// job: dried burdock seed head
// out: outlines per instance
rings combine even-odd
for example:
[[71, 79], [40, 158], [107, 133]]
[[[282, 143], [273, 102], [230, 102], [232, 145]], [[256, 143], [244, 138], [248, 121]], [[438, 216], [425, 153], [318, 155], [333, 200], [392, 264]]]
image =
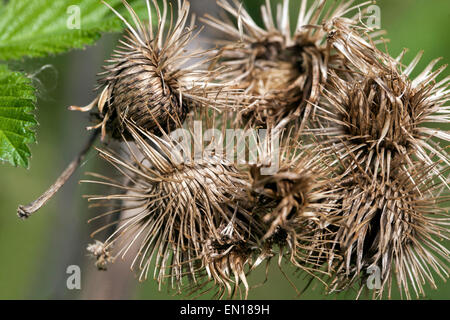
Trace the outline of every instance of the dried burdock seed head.
[[329, 84], [324, 93], [320, 108], [324, 122], [322, 128], [309, 130], [317, 136], [323, 135], [325, 147], [338, 153], [341, 158], [347, 157], [355, 159], [352, 165], [360, 165], [363, 169], [372, 168], [375, 172], [379, 169], [385, 174], [392, 170], [391, 162], [394, 157], [401, 156], [410, 164], [416, 159], [423, 161], [427, 166], [431, 166], [434, 174], [439, 175], [440, 166], [433, 166], [435, 159], [441, 159], [446, 165], [450, 165], [450, 160], [447, 152], [440, 142], [450, 142], [450, 136], [447, 131], [429, 127], [430, 122], [441, 125], [449, 122], [449, 107], [445, 105], [450, 97], [450, 90], [448, 90], [448, 78], [436, 83], [435, 79], [444, 70], [445, 66], [432, 71], [438, 60], [433, 61], [419, 76], [412, 80], [408, 78], [421, 57], [420, 53], [409, 66], [402, 70], [399, 62], [392, 59], [389, 66], [385, 64], [386, 72], [381, 69], [376, 72], [362, 77], [358, 74], [364, 69], [358, 69], [352, 75], [342, 78], [333, 73], [330, 77]]
[[[94, 142], [97, 135], [97, 129], [101, 129], [101, 137], [103, 141], [107, 132], [115, 138], [120, 138], [123, 132], [123, 123], [125, 119], [130, 119], [146, 130], [160, 135], [182, 125], [188, 111], [197, 105], [206, 104], [211, 107], [223, 104], [232, 105], [240, 99], [240, 93], [233, 89], [227, 90], [227, 85], [214, 83], [212, 81], [219, 70], [201, 70], [200, 66], [213, 58], [208, 52], [197, 52], [185, 53], [186, 46], [194, 37], [194, 19], [187, 25], [189, 6], [188, 1], [178, 1], [177, 19], [174, 23], [172, 10], [170, 10], [170, 22], [169, 31], [164, 31], [168, 21], [167, 2], [163, 0], [163, 8], [162, 12], [155, 0], [146, 0], [148, 11], [148, 25], [141, 21], [134, 10], [123, 0], [124, 4], [128, 10], [134, 23], [134, 27], [122, 16], [110, 6], [105, 3], [127, 26], [127, 34], [104, 72], [100, 81], [101, 93], [87, 106], [82, 108], [73, 106], [68, 109], [87, 112], [97, 106], [96, 118], [100, 118], [100, 123], [87, 129], [96, 129], [89, 143], [71, 163], [52, 186], [41, 196], [27, 206], [18, 206], [18, 217], [26, 218], [38, 210], [52, 197], [74, 172]], [[157, 26], [153, 28], [152, 13], [152, 4], [157, 14]], [[192, 58], [202, 58], [199, 62], [186, 65]]]
[[251, 191], [256, 198], [259, 204], [256, 210], [261, 210], [266, 207], [268, 212], [261, 219], [270, 226], [267, 231], [263, 239], [266, 239], [274, 234], [278, 227], [285, 229], [289, 227], [290, 222], [305, 214], [309, 217], [308, 208], [311, 202], [316, 200], [317, 196], [313, 193], [328, 181], [325, 168], [320, 168], [322, 158], [318, 152], [315, 156], [306, 152], [299, 151], [292, 159], [281, 159], [279, 171], [272, 175], [261, 175], [261, 166], [255, 165], [250, 168], [251, 183], [252, 181]]
[[[97, 116], [101, 121], [96, 125], [87, 129], [102, 129], [102, 140], [107, 132], [115, 138], [120, 138], [123, 131], [123, 119], [132, 120], [140, 127], [159, 136], [181, 126], [188, 112], [198, 105], [211, 107], [223, 105], [235, 105], [241, 94], [235, 89], [228, 90], [227, 84], [214, 82], [220, 70], [205, 70], [209, 60], [215, 58], [209, 51], [187, 52], [187, 46], [196, 36], [194, 23], [195, 19], [188, 20], [190, 6], [188, 1], [178, 1], [178, 9], [175, 22], [171, 6], [168, 14], [167, 1], [162, 1], [163, 9], [161, 10], [156, 0], [147, 0], [148, 16], [148, 24], [143, 22], [127, 2], [122, 0], [128, 10], [133, 22], [129, 22], [109, 5], [105, 3], [127, 26], [127, 33], [112, 57], [101, 76], [100, 84], [101, 92], [88, 106], [80, 108], [72, 106], [70, 110], [89, 111], [97, 107]], [[158, 22], [153, 27], [152, 10], [156, 10]]]
[[217, 156], [205, 158], [200, 162], [194, 162], [190, 159], [184, 160], [177, 143], [163, 140], [127, 121], [125, 124], [136, 145], [135, 150], [128, 141], [127, 160], [111, 152], [100, 150], [100, 156], [116, 168], [126, 180], [120, 181], [100, 176], [100, 180], [87, 182], [101, 184], [118, 188], [121, 193], [98, 196], [88, 196], [89, 200], [97, 202], [101, 206], [113, 206], [116, 201], [120, 201], [116, 207], [92, 220], [109, 218], [113, 220], [93, 234], [108, 229], [113, 230], [104, 242], [103, 249], [111, 249], [111, 257], [125, 256], [134, 244], [139, 251], [132, 263], [132, 267], [140, 270], [139, 280], [145, 280], [154, 262], [154, 277], [161, 287], [166, 277], [171, 279], [171, 287], [181, 291], [184, 276], [195, 282], [198, 269], [202, 267], [202, 259], [206, 242], [220, 242], [223, 236], [220, 226], [233, 220], [236, 229], [241, 230], [242, 238], [250, 232], [250, 224], [242, 222], [244, 218], [248, 221], [252, 218], [238, 206], [244, 200], [246, 187], [245, 177], [234, 168], [233, 164]]
[[[229, 16], [223, 20], [207, 15], [204, 21], [211, 26], [225, 33], [228, 39], [218, 42], [220, 46], [221, 58], [219, 65], [229, 67], [229, 71], [221, 75], [228, 80], [233, 79], [239, 87], [244, 89], [249, 96], [257, 96], [259, 100], [239, 110], [239, 118], [242, 122], [251, 126], [256, 125], [275, 125], [282, 119], [291, 115], [296, 118], [306, 119], [311, 110], [309, 102], [313, 104], [317, 102], [321, 84], [325, 83], [329, 66], [340, 67], [338, 59], [328, 50], [326, 42], [327, 33], [321, 24], [334, 19], [366, 5], [367, 3], [352, 7], [352, 1], [342, 2], [328, 10], [325, 9], [326, 0], [315, 0], [308, 9], [306, 0], [301, 1], [300, 10], [295, 29], [291, 32], [289, 0], [285, 0], [277, 8], [277, 13], [273, 12], [270, 0], [261, 8], [264, 26], [260, 27], [238, 1], [218, 0], [218, 5], [224, 9]], [[350, 21], [359, 21], [354, 18]]]
[[250, 167], [249, 173], [251, 185], [249, 192], [255, 203], [252, 213], [253, 217], [262, 221], [265, 225], [265, 234], [260, 240], [262, 244], [262, 251], [255, 262], [256, 266], [265, 259], [269, 259], [278, 252], [278, 264], [281, 269], [281, 263], [283, 259], [311, 275], [327, 273], [326, 266], [332, 259], [337, 259], [332, 245], [333, 231], [329, 226], [336, 225], [340, 219], [336, 204], [335, 194], [338, 190], [336, 179], [330, 165], [332, 159], [321, 151], [320, 147], [312, 145], [307, 146], [299, 144], [299, 133], [291, 131], [287, 136], [282, 138], [280, 148], [276, 150], [279, 168], [273, 175], [262, 175], [261, 169], [265, 166], [259, 164]]
[[[343, 219], [343, 224], [336, 232], [336, 250], [343, 255], [344, 259], [335, 263], [335, 274], [330, 283], [331, 292], [343, 290], [355, 285], [359, 285], [359, 295], [367, 285], [367, 278], [372, 272], [380, 286], [374, 288], [373, 294], [374, 298], [381, 298], [387, 294], [390, 299], [394, 277], [400, 293], [410, 299], [413, 293], [418, 297], [424, 294], [424, 285], [428, 283], [431, 287], [436, 288], [435, 275], [445, 280], [449, 275], [450, 251], [439, 241], [448, 240], [450, 235], [448, 227], [449, 220], [448, 209], [449, 193], [442, 194], [446, 189], [441, 180], [428, 176], [432, 167], [423, 162], [415, 162], [410, 166], [402, 159], [392, 163], [392, 170], [388, 173], [375, 172], [371, 169], [366, 171], [362, 169], [348, 170], [347, 174], [348, 178], [341, 181], [342, 188], [340, 201]], [[447, 175], [444, 171], [441, 175]]]
[[436, 79], [446, 66], [433, 70], [438, 60], [433, 61], [415, 80], [409, 78], [420, 59], [421, 53], [405, 68], [401, 63], [404, 52], [396, 60], [377, 49], [372, 41], [367, 41], [353, 29], [348, 29], [336, 23], [337, 28], [330, 39], [330, 43], [347, 58], [347, 72], [338, 74], [331, 72], [319, 108], [323, 121], [320, 128], [310, 130], [316, 137], [323, 134], [324, 151], [335, 153], [338, 163], [343, 170], [342, 191], [336, 194], [341, 196], [343, 226], [337, 229], [335, 240], [339, 252], [345, 259], [334, 264], [335, 276], [330, 286], [332, 292], [344, 290], [361, 280], [360, 294], [365, 286], [370, 267], [380, 269], [381, 287], [374, 291], [374, 296], [381, 297], [387, 292], [391, 296], [393, 277], [397, 281], [400, 292], [410, 298], [412, 288], [417, 296], [424, 294], [423, 285], [427, 282], [434, 288], [433, 272], [444, 278], [448, 277], [448, 267], [449, 251], [435, 240], [448, 238], [448, 208], [439, 208], [439, 203], [448, 201], [448, 196], [442, 194], [442, 188], [449, 186], [445, 171], [449, 164], [448, 154], [438, 140], [446, 142], [450, 140], [448, 133], [439, 129], [426, 127], [428, 123], [447, 124], [449, 107], [445, 106], [449, 99], [448, 78], [437, 83]]

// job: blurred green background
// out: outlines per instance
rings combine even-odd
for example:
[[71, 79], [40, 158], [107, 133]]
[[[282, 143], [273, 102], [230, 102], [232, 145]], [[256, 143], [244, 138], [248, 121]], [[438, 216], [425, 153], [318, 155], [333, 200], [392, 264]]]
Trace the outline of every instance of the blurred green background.
[[[96, 211], [87, 209], [87, 202], [80, 196], [90, 192], [89, 186], [76, 183], [85, 171], [103, 171], [103, 163], [91, 152], [82, 167], [47, 206], [27, 221], [20, 221], [16, 215], [16, 207], [33, 199], [49, 186], [83, 145], [88, 136], [84, 129], [89, 123], [88, 116], [66, 110], [69, 105], [85, 105], [93, 99], [96, 75], [100, 71], [104, 60], [108, 58], [119, 36], [107, 34], [93, 47], [49, 58], [19, 61], [11, 64], [13, 68], [31, 73], [40, 92], [36, 114], [40, 125], [37, 129], [38, 144], [30, 146], [33, 154], [29, 171], [0, 164], [0, 299], [142, 299], [180, 299], [164, 292], [158, 292], [153, 280], [139, 284], [129, 269], [129, 261], [119, 261], [106, 272], [97, 272], [92, 261], [86, 254], [86, 245], [92, 241], [88, 235], [94, 230], [86, 221], [95, 215]], [[410, 49], [405, 61], [410, 61], [420, 49], [425, 50], [424, 56], [417, 70], [423, 69], [429, 61], [437, 57], [444, 57], [440, 64], [448, 64], [450, 57], [450, 39], [448, 35], [450, 24], [450, 0], [379, 0], [382, 28], [388, 31], [387, 37], [392, 40], [388, 45], [389, 52], [396, 57], [405, 46]], [[296, 292], [274, 264], [269, 271], [269, 279], [266, 284], [250, 292], [249, 299], [296, 299]], [[82, 283], [81, 290], [68, 290], [66, 284], [68, 265], [77, 265], [81, 267]], [[307, 290], [299, 299], [354, 299], [354, 292], [324, 297], [319, 287]], [[450, 299], [450, 284], [438, 281], [438, 290], [432, 290], [427, 286], [427, 299]], [[194, 7], [200, 15], [213, 7], [213, 1], [191, 0]], [[259, 16], [259, 7], [264, 1], [247, 0], [245, 5], [254, 15]], [[285, 271], [298, 288], [303, 288], [304, 280], [292, 274], [292, 270], [285, 266]], [[264, 280], [263, 270], [250, 278], [253, 283]], [[296, 7], [299, 1], [292, 0], [292, 16], [296, 15]], [[444, 76], [448, 75], [449, 71], [444, 71]]]

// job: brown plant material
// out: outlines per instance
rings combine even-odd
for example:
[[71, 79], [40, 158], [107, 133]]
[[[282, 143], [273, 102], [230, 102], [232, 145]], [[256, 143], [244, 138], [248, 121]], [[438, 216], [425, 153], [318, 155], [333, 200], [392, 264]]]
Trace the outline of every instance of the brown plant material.
[[339, 190], [337, 182], [340, 177], [336, 177], [330, 166], [332, 158], [321, 152], [320, 147], [303, 146], [298, 132], [290, 131], [286, 136], [281, 138], [282, 143], [276, 151], [278, 159], [278, 169], [275, 173], [268, 175], [261, 175], [264, 165], [260, 164], [250, 166], [249, 174], [251, 185], [249, 192], [255, 204], [251, 214], [257, 219], [261, 220], [265, 226], [264, 236], [260, 239], [262, 251], [255, 261], [254, 267], [278, 253], [278, 265], [281, 269], [281, 262], [285, 260], [309, 275], [320, 280], [322, 276], [330, 272], [331, 262], [339, 258], [333, 247], [333, 238], [335, 234], [335, 228], [340, 222], [340, 212], [337, 208], [335, 195]]
[[[218, 228], [222, 237], [219, 239], [211, 239], [206, 242], [203, 253], [203, 262], [204, 268], [199, 270], [197, 277], [199, 280], [190, 290], [191, 295], [195, 293], [199, 296], [210, 292], [214, 292], [214, 297], [221, 299], [225, 297], [230, 298], [234, 298], [238, 292], [240, 297], [247, 299], [250, 288], [247, 277], [251, 270], [255, 256], [260, 255], [261, 251], [254, 236], [255, 232], [240, 232], [234, 220], [227, 223], [223, 222]], [[240, 286], [241, 282], [244, 286], [245, 293], [243, 295]], [[246, 221], [252, 224], [256, 224], [256, 221]]]
[[[373, 293], [374, 298], [390, 297], [395, 279], [402, 296], [423, 295], [426, 283], [436, 288], [436, 275], [445, 280], [449, 277], [450, 252], [439, 240], [450, 240], [448, 206], [448, 171], [450, 161], [444, 144], [450, 141], [449, 132], [425, 124], [448, 124], [450, 107], [445, 105], [450, 98], [449, 78], [435, 82], [445, 66], [433, 70], [439, 60], [434, 60], [414, 79], [409, 78], [421, 58], [421, 53], [407, 66], [401, 64], [405, 51], [396, 60], [375, 47], [383, 40], [375, 40], [383, 31], [374, 32], [363, 23], [364, 8], [370, 1], [356, 6], [346, 0], [327, 6], [325, 0], [301, 1], [296, 27], [291, 32], [288, 0], [284, 0], [273, 14], [270, 0], [261, 7], [263, 26], [259, 26], [237, 0], [217, 0], [227, 16], [223, 21], [207, 15], [203, 21], [226, 34], [215, 50], [187, 52], [187, 44], [196, 37], [194, 19], [188, 22], [189, 2], [179, 0], [175, 21], [164, 0], [161, 9], [156, 0], [147, 0], [148, 25], [141, 20], [127, 2], [123, 1], [134, 23], [129, 22], [108, 5], [127, 26], [127, 33], [107, 66], [99, 82], [100, 94], [87, 107], [69, 109], [88, 112], [97, 107], [94, 116], [101, 122], [89, 129], [101, 129], [102, 141], [107, 134], [124, 141], [127, 148], [123, 157], [112, 151], [99, 150], [99, 155], [119, 172], [118, 179], [91, 173], [97, 179], [83, 181], [117, 189], [107, 194], [87, 196], [93, 207], [107, 207], [108, 211], [92, 219], [104, 223], [92, 236], [105, 232], [104, 242], [97, 241], [87, 247], [101, 271], [118, 257], [124, 258], [134, 245], [138, 249], [130, 267], [139, 270], [139, 280], [145, 280], [151, 270], [160, 287], [168, 280], [178, 294], [187, 289], [190, 294], [214, 293], [216, 298], [247, 298], [251, 287], [247, 276], [263, 262], [269, 263], [277, 254], [279, 268], [284, 261], [325, 284], [329, 293], [356, 288], [359, 296], [366, 286], [369, 270], [380, 270], [380, 285]], [[166, 134], [182, 126], [195, 136], [199, 128], [195, 120], [201, 120], [201, 126], [216, 128], [224, 135], [228, 128], [266, 128], [270, 136], [280, 134], [279, 146], [259, 153], [267, 141], [241, 151], [234, 141], [249, 138], [243, 130], [232, 136], [234, 153], [261, 156], [255, 163], [235, 164], [222, 153], [223, 142], [214, 134], [207, 149], [202, 141], [195, 141], [194, 150], [201, 146], [202, 158], [186, 157], [192, 150]], [[19, 215], [24, 218], [44, 204], [67, 180], [89, 149], [89, 145], [45, 194], [27, 207], [19, 206]], [[262, 172], [276, 160], [278, 169], [267, 175]], [[152, 10], [156, 10], [157, 25], [152, 25]], [[353, 11], [358, 13], [350, 18], [344, 17]], [[215, 143], [222, 145], [210, 153]]]
[[[231, 223], [241, 233], [232, 235], [245, 241], [245, 234], [258, 231], [258, 225], [243, 222], [251, 220], [248, 212], [240, 207], [240, 203], [245, 200], [246, 181], [244, 176], [237, 171], [232, 164], [217, 156], [206, 158], [199, 162], [194, 162], [190, 159], [184, 159], [175, 142], [167, 142], [148, 132], [143, 131], [134, 124], [126, 122], [129, 132], [136, 144], [137, 150], [133, 149], [127, 142], [129, 159], [125, 160], [111, 152], [99, 150], [100, 156], [116, 168], [127, 181], [119, 181], [106, 177], [94, 175], [102, 179], [95, 181], [89, 180], [84, 182], [101, 184], [121, 189], [122, 193], [99, 196], [88, 196], [89, 200], [99, 202], [99, 206], [110, 205], [115, 201], [126, 200], [126, 204], [120, 203], [117, 208], [103, 214], [92, 220], [103, 219], [112, 215], [112, 222], [97, 230], [94, 234], [114, 226], [119, 225], [104, 242], [104, 249], [110, 249], [112, 259], [125, 256], [130, 247], [135, 244], [139, 246], [139, 254], [133, 259], [132, 267], [140, 270], [139, 280], [145, 280], [153, 262], [155, 263], [154, 276], [161, 286], [166, 278], [170, 278], [172, 287], [180, 291], [183, 286], [183, 276], [187, 275], [195, 284], [198, 269], [203, 267], [204, 246], [209, 242], [221, 242], [224, 236], [219, 227], [224, 223]], [[136, 213], [124, 220], [114, 217], [118, 213], [138, 209]]]
[[[261, 175], [261, 166], [251, 166], [250, 173], [252, 184], [252, 192], [258, 197], [258, 201], [264, 206], [271, 208], [262, 218], [265, 223], [269, 223], [270, 225], [264, 238], [266, 239], [272, 235], [278, 227], [288, 228], [290, 221], [306, 213], [311, 202], [319, 199], [321, 185], [328, 183], [328, 178], [323, 167], [321, 169], [320, 156], [316, 157], [299, 152], [294, 159], [282, 159], [281, 165], [279, 169], [276, 173], [267, 176]], [[319, 190], [317, 194], [313, 193]]]
[[404, 159], [396, 158], [390, 172], [374, 172], [372, 168], [366, 171], [361, 168], [346, 171], [348, 178], [341, 181], [342, 189], [340, 203], [344, 223], [336, 232], [336, 250], [342, 254], [345, 259], [335, 262], [335, 272], [330, 281], [330, 292], [343, 291], [354, 285], [359, 285], [359, 295], [367, 285], [369, 267], [381, 271], [375, 274], [380, 279], [379, 288], [374, 288], [373, 297], [380, 298], [386, 295], [390, 298], [395, 277], [400, 293], [410, 300], [412, 292], [418, 297], [425, 294], [423, 286], [427, 283], [436, 289], [435, 274], [445, 280], [449, 275], [450, 252], [440, 241], [449, 239], [450, 234], [448, 229], [449, 215], [448, 203], [450, 199], [441, 180], [430, 177], [428, 173], [432, 168], [424, 162], [418, 161], [412, 166], [405, 163]]
[[[143, 23], [129, 4], [123, 0], [124, 4], [130, 13], [134, 26], [110, 6], [105, 3], [127, 26], [127, 32], [105, 69], [99, 82], [100, 94], [88, 105], [82, 108], [73, 106], [68, 109], [86, 112], [97, 106], [96, 117], [102, 121], [88, 130], [101, 128], [103, 141], [107, 133], [120, 140], [123, 130], [123, 119], [131, 120], [144, 129], [157, 135], [169, 132], [181, 126], [187, 114], [196, 106], [206, 106], [210, 108], [233, 105], [239, 103], [241, 93], [223, 83], [214, 82], [221, 70], [207, 70], [203, 67], [212, 59], [216, 58], [211, 52], [203, 51], [186, 52], [187, 45], [196, 37], [194, 19], [188, 23], [189, 1], [178, 1], [177, 21], [173, 21], [173, 13], [171, 9], [168, 18], [167, 1], [162, 0], [163, 8], [162, 12], [156, 0], [152, 0], [153, 9], [149, 0], [147, 2], [149, 24]], [[157, 27], [153, 28], [152, 10], [157, 10]], [[196, 62], [192, 62], [197, 58], [201, 58]], [[168, 31], [164, 28], [168, 25]]]
[[[203, 21], [218, 30], [225, 33], [228, 39], [219, 41], [220, 58], [219, 65], [228, 67], [229, 71], [221, 75], [228, 80], [232, 80], [250, 96], [255, 96], [259, 98], [238, 111], [238, 121], [249, 126], [267, 125], [268, 127], [277, 125], [282, 119], [290, 116], [301, 121], [303, 127], [320, 94], [320, 86], [326, 82], [328, 69], [344, 67], [340, 64], [341, 58], [330, 52], [326, 43], [327, 33], [321, 24], [343, 16], [364, 6], [370, 2], [352, 6], [353, 1], [341, 2], [330, 10], [325, 10], [326, 0], [316, 0], [308, 9], [306, 0], [302, 0], [299, 14], [294, 32], [290, 31], [289, 0], [285, 0], [277, 8], [276, 14], [272, 12], [271, 0], [267, 0], [265, 5], [261, 7], [264, 26], [260, 27], [238, 1], [218, 0], [217, 2], [235, 22], [231, 21], [230, 17], [221, 20], [207, 15]], [[350, 22], [358, 21], [356, 15]]]
[[334, 238], [336, 252], [345, 259], [332, 262], [333, 276], [329, 282], [329, 292], [338, 292], [359, 285], [359, 295], [364, 291], [369, 276], [368, 270], [380, 270], [380, 286], [373, 291], [373, 297], [381, 298], [386, 295], [391, 298], [393, 279], [396, 279], [400, 293], [410, 299], [413, 293], [418, 297], [424, 294], [423, 286], [427, 283], [436, 288], [433, 272], [443, 279], [448, 278], [449, 251], [436, 240], [448, 239], [448, 207], [445, 203], [449, 199], [445, 190], [448, 186], [447, 169], [450, 163], [447, 153], [440, 143], [450, 141], [450, 136], [446, 131], [425, 126], [430, 123], [448, 123], [448, 107], [444, 105], [449, 101], [448, 78], [438, 82], [434, 81], [446, 66], [433, 70], [439, 58], [431, 63], [414, 79], [409, 78], [421, 58], [422, 52], [407, 66], [401, 64], [405, 51], [396, 59], [377, 49], [372, 41], [355, 28], [337, 19], [329, 27], [329, 43], [345, 57], [347, 70], [339, 74], [332, 72], [317, 107], [321, 120], [318, 128], [308, 129], [309, 133], [319, 138], [324, 152], [335, 153], [335, 171], [344, 172], [338, 195], [343, 225], [337, 229]]
[[107, 269], [107, 265], [112, 262], [113, 262], [113, 260], [111, 256], [109, 248], [105, 248], [105, 245], [101, 242], [97, 240], [95, 243], [88, 245], [87, 250], [96, 260], [95, 265], [98, 269], [99, 270], [106, 271]]
[[351, 69], [356, 67], [363, 75], [373, 75], [382, 72], [389, 72], [393, 62], [392, 58], [387, 54], [379, 50], [375, 45], [382, 44], [386, 44], [387, 40], [379, 37], [385, 34], [385, 30], [373, 30], [359, 22], [362, 18], [360, 15], [359, 20], [340, 17], [326, 21], [323, 25], [323, 29], [327, 32], [327, 44], [334, 49], [346, 59], [342, 62], [346, 69]]
[[444, 106], [450, 98], [449, 77], [439, 82], [435, 80], [447, 66], [443, 66], [433, 71], [434, 67], [440, 59], [433, 60], [415, 79], [410, 79], [410, 75], [417, 65], [422, 55], [420, 52], [407, 67], [400, 64], [406, 50], [395, 60], [376, 48], [372, 43], [365, 40], [347, 25], [337, 23], [330, 41], [347, 59], [348, 72], [344, 75], [331, 74], [329, 82], [324, 91], [323, 98], [320, 104], [321, 118], [325, 120], [321, 127], [309, 131], [317, 136], [322, 135], [326, 150], [339, 153], [340, 158], [354, 158], [354, 165], [359, 165], [366, 169], [371, 168], [376, 172], [379, 168], [383, 174], [389, 174], [392, 159], [398, 155], [404, 157], [410, 166], [417, 159], [430, 166], [435, 174], [439, 176], [440, 166], [434, 166], [435, 158], [441, 160], [446, 166], [450, 165], [450, 159], [439, 141], [448, 142], [450, 137], [447, 131], [428, 127], [429, 123], [441, 124], [448, 123], [450, 106]]

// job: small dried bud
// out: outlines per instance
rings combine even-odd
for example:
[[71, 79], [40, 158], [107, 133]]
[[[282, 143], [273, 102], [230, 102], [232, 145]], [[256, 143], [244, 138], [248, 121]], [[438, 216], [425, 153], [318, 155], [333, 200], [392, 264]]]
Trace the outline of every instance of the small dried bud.
[[95, 243], [91, 244], [88, 245], [87, 250], [96, 260], [95, 266], [100, 270], [104, 271], [107, 270], [107, 264], [113, 262], [113, 260], [110, 254], [109, 248], [105, 247], [104, 243], [100, 241], [96, 240]]

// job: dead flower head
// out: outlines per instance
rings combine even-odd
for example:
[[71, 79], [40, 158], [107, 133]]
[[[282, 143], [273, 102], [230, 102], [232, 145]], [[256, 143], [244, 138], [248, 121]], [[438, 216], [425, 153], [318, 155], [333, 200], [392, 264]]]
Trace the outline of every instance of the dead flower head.
[[[221, 75], [227, 79], [231, 79], [250, 96], [258, 97], [257, 101], [239, 110], [239, 118], [244, 124], [255, 125], [275, 125], [282, 119], [290, 115], [301, 120], [307, 118], [312, 106], [308, 102], [315, 104], [319, 96], [321, 84], [325, 83], [329, 68], [340, 66], [340, 60], [329, 51], [326, 43], [327, 33], [321, 24], [342, 16], [367, 4], [352, 6], [353, 1], [341, 2], [330, 10], [325, 9], [326, 0], [316, 0], [307, 8], [307, 0], [302, 0], [294, 32], [291, 31], [289, 0], [285, 0], [277, 7], [277, 11], [273, 12], [270, 0], [261, 7], [264, 26], [259, 26], [239, 1], [217, 0], [218, 5], [230, 16], [220, 20], [208, 15], [204, 19], [207, 24], [226, 34], [228, 39], [217, 42], [221, 51], [219, 65], [228, 67], [229, 71]], [[355, 17], [349, 21], [358, 21]]]
[[442, 191], [448, 187], [446, 173], [449, 162], [448, 154], [438, 141], [449, 141], [450, 137], [446, 131], [427, 127], [427, 123], [448, 123], [448, 109], [445, 105], [449, 99], [448, 78], [439, 82], [434, 81], [446, 66], [433, 70], [438, 60], [434, 61], [413, 80], [410, 76], [420, 59], [421, 53], [406, 67], [401, 63], [405, 50], [397, 60], [380, 51], [370, 39], [359, 34], [356, 29], [340, 23], [339, 18], [330, 32], [329, 41], [346, 59], [347, 71], [340, 73], [331, 72], [328, 83], [317, 106], [322, 120], [319, 127], [308, 130], [316, 137], [322, 137], [323, 151], [336, 154], [334, 165], [342, 171], [341, 191], [335, 194], [343, 198], [336, 203], [341, 204], [342, 226], [337, 229], [335, 240], [337, 251], [345, 259], [334, 263], [334, 275], [330, 287], [331, 292], [348, 289], [360, 280], [360, 294], [366, 286], [368, 268], [380, 268], [381, 286], [374, 291], [374, 297], [391, 296], [393, 282], [396, 278], [400, 293], [411, 299], [411, 288], [417, 296], [424, 294], [423, 285], [428, 282], [434, 288], [433, 272], [444, 278], [448, 277], [448, 266], [449, 252], [436, 239], [448, 239], [447, 216], [448, 208], [438, 206], [449, 199]]
[[340, 203], [343, 218], [342, 224], [337, 230], [335, 238], [336, 250], [345, 258], [334, 263], [334, 274], [330, 282], [330, 292], [345, 290], [354, 285], [359, 285], [359, 295], [366, 286], [370, 270], [377, 270], [375, 276], [379, 277], [379, 287], [374, 287], [373, 296], [381, 299], [386, 293], [390, 299], [395, 277], [401, 295], [411, 298], [411, 290], [418, 297], [424, 294], [424, 285], [427, 283], [436, 289], [434, 274], [445, 280], [449, 275], [450, 251], [438, 241], [448, 240], [450, 235], [448, 228], [448, 193], [444, 193], [445, 187], [440, 180], [429, 176], [430, 166], [420, 160], [409, 166], [404, 159], [396, 159], [392, 164], [392, 171], [383, 173], [375, 172], [371, 169], [365, 171], [361, 168], [346, 171], [347, 178], [341, 181], [342, 189]]
[[[220, 244], [224, 236], [221, 225], [231, 223], [234, 229], [240, 230], [240, 239], [244, 239], [244, 233], [249, 233], [250, 226], [240, 221], [250, 219], [248, 213], [240, 208], [240, 203], [245, 195], [246, 182], [232, 164], [217, 156], [206, 158], [199, 162], [184, 161], [176, 143], [172, 141], [166, 141], [127, 122], [127, 127], [136, 144], [136, 149], [132, 148], [128, 141], [127, 160], [109, 151], [100, 150], [100, 155], [120, 172], [123, 179], [120, 180], [94, 175], [102, 179], [84, 181], [118, 188], [121, 193], [98, 196], [88, 196], [90, 201], [96, 202], [98, 206], [113, 206], [115, 201], [121, 201], [116, 207], [92, 220], [104, 219], [108, 217], [112, 220], [96, 231], [94, 235], [106, 229], [113, 230], [104, 242], [103, 249], [111, 249], [111, 257], [125, 256], [132, 246], [136, 245], [138, 252], [132, 263], [132, 267], [140, 270], [139, 280], [145, 280], [154, 262], [154, 277], [159, 283], [160, 287], [166, 278], [170, 278], [172, 287], [180, 291], [185, 276], [195, 283], [198, 272], [204, 265], [204, 257], [205, 246], [209, 243]], [[232, 232], [233, 237], [238, 236]]]
[[278, 163], [279, 167], [276, 173], [269, 175], [262, 175], [263, 164], [254, 165], [250, 167], [249, 173], [251, 185], [249, 192], [255, 204], [251, 215], [256, 219], [261, 220], [265, 227], [263, 236], [260, 240], [263, 251], [255, 262], [255, 266], [278, 253], [278, 264], [280, 268], [283, 260], [314, 277], [328, 273], [328, 264], [335, 254], [332, 245], [333, 230], [331, 226], [336, 225], [340, 218], [336, 209], [336, 200], [334, 195], [337, 191], [336, 180], [330, 164], [332, 159], [313, 144], [309, 145], [302, 145], [298, 133], [292, 131], [281, 139], [282, 143], [277, 151]]
[[[321, 128], [311, 129], [310, 132], [324, 137], [323, 142], [327, 150], [339, 153], [340, 158], [348, 157], [354, 160], [353, 165], [358, 165], [365, 169], [372, 168], [375, 172], [379, 169], [385, 174], [392, 170], [391, 162], [397, 156], [404, 157], [410, 165], [416, 159], [422, 161], [438, 176], [441, 168], [433, 165], [436, 159], [442, 160], [445, 165], [450, 165], [450, 160], [447, 152], [440, 142], [450, 142], [450, 136], [447, 131], [429, 127], [430, 123], [441, 125], [450, 121], [448, 115], [450, 108], [446, 104], [450, 98], [450, 90], [448, 90], [448, 78], [436, 83], [435, 79], [444, 70], [445, 65], [433, 71], [438, 59], [434, 61], [419, 75], [414, 79], [408, 78], [421, 57], [420, 53], [406, 68], [402, 69], [399, 60], [392, 59], [377, 69], [369, 69], [369, 63], [364, 63], [354, 71], [342, 77], [332, 74], [323, 96], [324, 100], [320, 103], [321, 117], [325, 122]], [[387, 57], [380, 52], [376, 57]], [[383, 60], [374, 58], [378, 62]]]
[[[240, 95], [237, 91], [215, 81], [220, 70], [207, 70], [203, 67], [212, 57], [211, 52], [203, 51], [186, 52], [187, 45], [196, 37], [194, 19], [188, 19], [190, 5], [188, 1], [178, 1], [178, 11], [174, 22], [171, 4], [168, 13], [167, 0], [162, 0], [163, 10], [155, 0], [147, 0], [148, 16], [148, 23], [141, 20], [131, 6], [123, 0], [133, 22], [130, 22], [109, 5], [105, 3], [127, 26], [126, 34], [103, 72], [99, 84], [102, 91], [87, 107], [70, 107], [70, 110], [89, 111], [95, 107], [99, 110], [96, 116], [100, 119], [100, 123], [87, 129], [102, 129], [102, 140], [107, 132], [115, 138], [120, 139], [123, 128], [123, 119], [129, 119], [145, 130], [158, 135], [162, 132], [168, 132], [182, 125], [188, 112], [195, 106], [204, 105], [211, 107], [219, 105], [232, 105]], [[155, 28], [153, 25], [152, 15], [154, 9], [158, 18]], [[194, 62], [198, 57], [200, 61]]]

